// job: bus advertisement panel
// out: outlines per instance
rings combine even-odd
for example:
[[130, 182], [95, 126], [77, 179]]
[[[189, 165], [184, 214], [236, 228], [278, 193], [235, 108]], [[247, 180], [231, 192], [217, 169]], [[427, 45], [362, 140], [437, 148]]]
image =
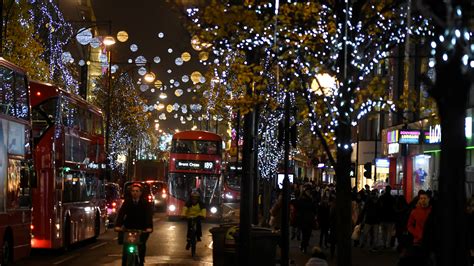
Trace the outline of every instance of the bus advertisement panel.
[[219, 218], [221, 215], [221, 199], [222, 175], [221, 171], [222, 157], [222, 138], [218, 135], [209, 132], [201, 131], [186, 131], [173, 134], [170, 154], [168, 182], [169, 195], [167, 205], [167, 216], [172, 217], [181, 216], [183, 207], [192, 190], [199, 190], [201, 199], [205, 204], [207, 208], [207, 216], [210, 218]]
[[32, 248], [67, 248], [70, 244], [91, 238], [95, 238], [106, 229], [107, 214], [104, 188], [105, 166], [106, 157], [105, 150], [102, 111], [78, 96], [68, 93], [53, 85], [32, 81], [30, 84], [32, 111], [35, 167], [39, 182], [37, 188], [33, 190], [32, 235]]
[[29, 255], [31, 247], [31, 200], [30, 191], [31, 185], [35, 183], [31, 157], [31, 125], [27, 78], [24, 71], [0, 57], [0, 184], [0, 239], [2, 246], [0, 253], [0, 265], [9, 265], [13, 262]]

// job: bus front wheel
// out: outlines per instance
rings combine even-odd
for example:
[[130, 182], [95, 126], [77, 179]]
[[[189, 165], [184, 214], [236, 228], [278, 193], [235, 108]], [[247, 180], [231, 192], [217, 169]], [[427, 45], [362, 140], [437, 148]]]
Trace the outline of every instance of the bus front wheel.
[[7, 234], [4, 240], [3, 239], [2, 250], [2, 261], [1, 265], [11, 265], [11, 264], [13, 260], [13, 244], [10, 236], [8, 235]]

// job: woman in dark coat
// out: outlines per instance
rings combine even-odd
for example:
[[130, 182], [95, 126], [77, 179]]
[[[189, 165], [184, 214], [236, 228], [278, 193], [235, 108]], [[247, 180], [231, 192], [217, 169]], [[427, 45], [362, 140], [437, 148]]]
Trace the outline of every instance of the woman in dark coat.
[[297, 223], [302, 233], [302, 239], [300, 249], [305, 253], [306, 253], [313, 227], [315, 216], [315, 210], [312, 199], [311, 194], [311, 190], [309, 187], [305, 187], [303, 192], [300, 197], [297, 203]]

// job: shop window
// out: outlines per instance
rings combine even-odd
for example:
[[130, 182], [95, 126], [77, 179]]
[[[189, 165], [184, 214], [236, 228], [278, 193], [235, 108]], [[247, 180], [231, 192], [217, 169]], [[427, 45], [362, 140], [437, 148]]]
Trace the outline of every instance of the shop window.
[[420, 189], [425, 190], [432, 189], [432, 174], [430, 169], [430, 165], [431, 155], [418, 155], [413, 158], [413, 194], [416, 195]]

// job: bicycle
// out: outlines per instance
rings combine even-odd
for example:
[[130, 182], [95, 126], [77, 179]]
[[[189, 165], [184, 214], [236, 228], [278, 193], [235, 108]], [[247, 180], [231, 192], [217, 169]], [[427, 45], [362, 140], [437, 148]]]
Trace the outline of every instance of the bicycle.
[[192, 218], [188, 218], [189, 222], [189, 229], [188, 240], [190, 245], [192, 258], [193, 257], [195, 257], [196, 253], [197, 234], [197, 219], [200, 219], [197, 217], [190, 217]]
[[139, 246], [142, 244], [141, 241], [142, 230], [132, 230], [124, 229], [123, 232], [123, 252], [122, 263], [123, 265], [125, 261], [125, 265], [130, 266], [140, 265]]

